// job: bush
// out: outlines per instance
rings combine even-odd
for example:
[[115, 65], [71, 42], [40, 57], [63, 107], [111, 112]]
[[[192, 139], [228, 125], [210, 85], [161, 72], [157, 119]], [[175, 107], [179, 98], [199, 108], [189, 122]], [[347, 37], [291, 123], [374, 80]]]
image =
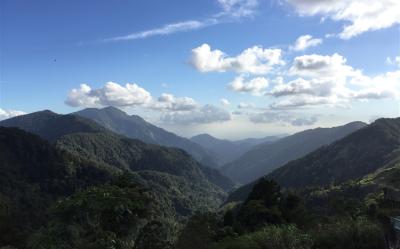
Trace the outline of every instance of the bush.
[[313, 242], [310, 236], [292, 225], [286, 225], [284, 226], [268, 226], [261, 230], [253, 233], [241, 236], [237, 238], [229, 238], [215, 244], [212, 248], [215, 249], [312, 249]]

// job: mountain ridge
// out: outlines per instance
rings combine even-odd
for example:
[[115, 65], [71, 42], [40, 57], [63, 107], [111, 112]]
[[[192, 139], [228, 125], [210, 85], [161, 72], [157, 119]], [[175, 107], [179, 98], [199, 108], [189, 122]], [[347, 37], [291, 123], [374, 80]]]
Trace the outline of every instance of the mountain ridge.
[[199, 145], [187, 139], [149, 123], [142, 118], [136, 115], [129, 115], [117, 108], [113, 107], [106, 107], [101, 109], [93, 108], [89, 108], [73, 113], [75, 115], [91, 119], [106, 128], [116, 133], [132, 138], [138, 139], [148, 143], [180, 148], [185, 150], [201, 163], [207, 166], [214, 168], [218, 166], [218, 160], [208, 151], [207, 151]]
[[342, 126], [340, 126], [329, 128], [317, 128], [303, 131], [283, 138], [275, 142], [261, 144], [244, 154], [236, 160], [223, 166], [221, 169], [222, 173], [234, 180], [244, 184], [248, 183], [266, 174], [290, 161], [301, 157], [317, 149], [322, 146], [333, 142], [367, 125], [363, 122], [355, 121]]

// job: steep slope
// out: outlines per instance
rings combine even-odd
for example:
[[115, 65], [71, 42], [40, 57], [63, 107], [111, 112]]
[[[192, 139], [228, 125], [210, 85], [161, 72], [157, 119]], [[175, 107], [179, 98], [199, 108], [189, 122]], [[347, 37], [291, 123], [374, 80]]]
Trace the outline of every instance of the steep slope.
[[[100, 215], [97, 211], [102, 212], [121, 223], [121, 230], [126, 224], [125, 216], [130, 216], [131, 209], [125, 212], [125, 205], [135, 208], [138, 202], [146, 200], [150, 217], [132, 223], [135, 228], [128, 233], [136, 236], [149, 220], [175, 225], [168, 230], [176, 234], [177, 223], [199, 210], [208, 211], [218, 207], [225, 195], [221, 189], [208, 181], [193, 159], [185, 152], [181, 150], [146, 144], [142, 142], [125, 138], [108, 133], [77, 133], [64, 136], [53, 145], [35, 135], [16, 128], [0, 128], [0, 245], [11, 245], [22, 249], [31, 248], [32, 239], [39, 249], [55, 244], [52, 248], [78, 248], [76, 247], [64, 247], [65, 243], [73, 243], [78, 239], [91, 241], [94, 235], [109, 236], [110, 226], [103, 227], [106, 234], [99, 235], [102, 231], [98, 224]], [[116, 209], [112, 200], [115, 195], [123, 195], [115, 201], [122, 203]], [[88, 142], [82, 148], [83, 142], [72, 142], [75, 135]], [[97, 220], [94, 224], [88, 215], [92, 215]], [[91, 153], [96, 154], [100, 159], [93, 158]], [[122, 235], [118, 233], [118, 239], [125, 239]], [[104, 222], [115, 222], [106, 218]], [[114, 162], [118, 167], [108, 164]], [[141, 196], [144, 200], [135, 199]], [[132, 168], [128, 170], [124, 166]]]
[[50, 144], [37, 136], [26, 132], [16, 128], [8, 128], [0, 127], [0, 241], [0, 245], [4, 245], [11, 244], [15, 242], [23, 244], [25, 240], [32, 231], [40, 227], [47, 222], [47, 209], [58, 198], [64, 197], [84, 188], [108, 182], [112, 177], [109, 171], [97, 167], [85, 160], [80, 160], [54, 149]]
[[201, 134], [191, 138], [191, 140], [200, 145], [204, 148], [213, 152], [219, 160], [220, 164], [225, 164], [230, 162], [238, 158], [245, 153], [255, 146], [262, 143], [272, 142], [277, 140], [280, 138], [272, 136], [258, 139], [247, 139], [236, 141], [232, 141], [223, 139], [219, 139], [212, 136], [208, 134]]
[[193, 156], [197, 160], [203, 164], [212, 167], [216, 167], [218, 163], [217, 159], [210, 153], [197, 144], [185, 138], [181, 137], [149, 123], [137, 115], [129, 115], [122, 111], [114, 107], [107, 107], [102, 109], [90, 108], [74, 113], [75, 115], [84, 117], [92, 120], [112, 131], [130, 138], [133, 138], [141, 140], [147, 143], [156, 144], [171, 147], [175, 147], [183, 149]]
[[24, 115], [14, 117], [0, 122], [0, 126], [7, 127], [17, 127], [26, 131], [36, 134], [45, 139], [51, 142], [53, 142], [60, 137], [67, 134], [78, 132], [103, 132], [107, 130], [96, 123], [88, 119], [73, 115], [62, 115], [46, 110]]
[[[84, 159], [89, 159], [107, 168], [132, 169], [130, 163], [136, 158], [148, 156], [140, 162], [141, 168], [136, 168], [133, 170], [158, 170], [162, 172], [172, 171], [178, 168], [181, 173], [191, 165], [190, 171], [196, 170], [203, 172], [202, 174], [212, 182], [227, 190], [233, 188], [233, 183], [228, 178], [213, 170], [199, 164], [190, 158], [190, 156], [178, 149], [170, 149], [160, 146], [152, 146], [136, 140], [124, 138], [121, 136], [113, 133], [94, 121], [77, 115], [62, 115], [54, 113], [50, 111], [41, 111], [8, 119], [0, 122], [0, 126], [11, 127], [17, 127], [40, 136], [50, 142], [60, 144], [57, 140], [61, 138], [65, 139], [61, 141], [68, 141], [66, 137], [75, 133], [73, 144], [85, 138], [87, 143], [78, 143], [88, 147], [80, 147], [73, 145], [81, 151], [76, 151], [78, 156]], [[110, 148], [109, 144], [116, 146], [105, 152], [98, 157], [106, 157], [108, 161], [103, 161], [87, 152], [93, 150], [99, 153], [102, 148]], [[180, 168], [172, 163], [167, 164], [162, 160], [169, 160], [179, 154], [185, 155], [180, 157], [180, 163], [186, 164]], [[129, 155], [124, 161], [120, 158]], [[152, 168], [154, 164], [158, 167]], [[144, 148], [153, 148], [147, 150]], [[107, 110], [115, 110], [108, 108]], [[94, 148], [92, 146], [99, 146]], [[161, 154], [165, 156], [160, 157]]]
[[338, 184], [353, 179], [358, 179], [379, 169], [388, 167], [397, 161], [399, 157], [400, 143], [400, 118], [395, 119], [379, 119], [372, 124], [351, 134], [344, 138], [328, 146], [323, 147], [312, 153], [298, 160], [293, 161], [267, 175], [286, 187], [322, 186], [332, 184]]
[[141, 141], [133, 139], [129, 139], [112, 133], [77, 133], [64, 136], [56, 141], [56, 147], [69, 152], [79, 157], [83, 157], [102, 165], [111, 167], [113, 166], [123, 170], [138, 171], [144, 170], [161, 172], [185, 178], [193, 183], [208, 184], [210, 189], [215, 187], [214, 184], [228, 191], [233, 187], [233, 183], [227, 178], [223, 176], [217, 171], [207, 167], [202, 166], [183, 150], [150, 144], [147, 144]]
[[290, 161], [297, 159], [315, 150], [324, 145], [329, 144], [365, 126], [366, 124], [359, 122], [354, 122], [343, 126], [328, 128], [320, 128], [303, 131], [281, 139], [275, 142], [261, 144], [249, 151], [233, 162], [222, 167], [222, 172], [234, 180], [246, 184], [268, 173]]

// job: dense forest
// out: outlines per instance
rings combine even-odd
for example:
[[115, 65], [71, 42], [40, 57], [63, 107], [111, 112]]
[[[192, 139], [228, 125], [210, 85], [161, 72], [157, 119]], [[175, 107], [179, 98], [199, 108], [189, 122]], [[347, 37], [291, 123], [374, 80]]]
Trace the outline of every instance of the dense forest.
[[[300, 158], [282, 165], [270, 173], [246, 185], [240, 186], [209, 165], [202, 163], [182, 148], [168, 147], [159, 143], [147, 143], [118, 132], [118, 128], [132, 125], [132, 118], [108, 108], [99, 110], [90, 109], [80, 114], [61, 115], [46, 111], [21, 116], [0, 122], [0, 191], [0, 248], [7, 249], [184, 249], [382, 249], [397, 241], [390, 218], [400, 215], [400, 207], [397, 197], [400, 184], [400, 119], [381, 119], [369, 125], [364, 125]], [[81, 114], [96, 113], [96, 118], [103, 117], [101, 122], [85, 117]], [[124, 124], [120, 119], [111, 121], [110, 112], [127, 120]], [[275, 144], [280, 140], [255, 143], [256, 148], [262, 144]], [[104, 124], [105, 117], [114, 125], [112, 130]], [[235, 145], [225, 142], [217, 145], [226, 144], [231, 148]], [[205, 148], [198, 151], [208, 152]]]

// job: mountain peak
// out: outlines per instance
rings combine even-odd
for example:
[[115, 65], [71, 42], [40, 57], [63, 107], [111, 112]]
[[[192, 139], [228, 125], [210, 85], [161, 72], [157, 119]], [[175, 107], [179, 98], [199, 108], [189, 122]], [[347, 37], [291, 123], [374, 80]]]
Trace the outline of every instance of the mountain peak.
[[101, 109], [99, 109], [100, 111], [113, 112], [123, 113], [126, 114], [125, 112], [120, 109], [113, 106], [108, 106], [106, 107], [105, 107]]

